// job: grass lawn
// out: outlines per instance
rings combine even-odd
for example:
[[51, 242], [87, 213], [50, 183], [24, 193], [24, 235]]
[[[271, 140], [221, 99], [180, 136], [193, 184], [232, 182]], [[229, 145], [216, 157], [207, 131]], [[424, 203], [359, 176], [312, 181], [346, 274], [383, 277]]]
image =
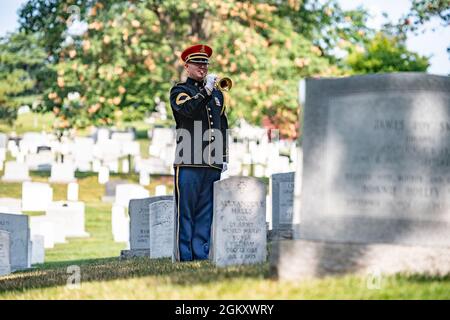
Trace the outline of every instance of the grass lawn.
[[19, 115], [17, 119], [12, 126], [10, 126], [4, 123], [0, 122], [0, 132], [10, 133], [14, 131], [16, 134], [20, 135], [26, 132], [42, 132], [40, 131], [51, 132], [54, 119], [53, 113], [39, 114], [29, 112], [24, 114]]

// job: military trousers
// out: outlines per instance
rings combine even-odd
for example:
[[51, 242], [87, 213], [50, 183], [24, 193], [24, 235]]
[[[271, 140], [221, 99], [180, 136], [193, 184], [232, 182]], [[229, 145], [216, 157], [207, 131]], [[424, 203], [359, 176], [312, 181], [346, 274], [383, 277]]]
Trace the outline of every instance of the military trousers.
[[220, 180], [221, 171], [210, 167], [183, 167], [177, 166], [175, 169], [174, 184], [175, 204], [175, 218], [174, 261], [181, 261], [201, 260], [208, 259], [213, 211], [213, 186], [214, 182]]

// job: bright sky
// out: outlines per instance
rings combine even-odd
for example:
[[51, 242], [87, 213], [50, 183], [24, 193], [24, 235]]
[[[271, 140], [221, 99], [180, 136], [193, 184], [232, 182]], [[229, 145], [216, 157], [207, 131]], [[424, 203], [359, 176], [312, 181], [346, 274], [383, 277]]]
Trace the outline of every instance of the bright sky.
[[[450, 60], [446, 50], [447, 46], [450, 45], [450, 27], [445, 28], [441, 26], [439, 21], [433, 21], [425, 26], [430, 30], [425, 33], [417, 36], [410, 35], [407, 44], [408, 48], [423, 55], [431, 56], [431, 65], [428, 71], [429, 73], [446, 75], [450, 74]], [[382, 12], [388, 13], [390, 19], [394, 21], [409, 11], [411, 0], [338, 0], [344, 9], [352, 9], [361, 6], [368, 8], [372, 16], [369, 26], [379, 27], [384, 20], [382, 16]], [[0, 36], [5, 35], [9, 31], [14, 31], [18, 26], [18, 21], [17, 11], [26, 0], [2, 0], [2, 9], [0, 13]], [[432, 26], [437, 28], [433, 33], [431, 30]]]

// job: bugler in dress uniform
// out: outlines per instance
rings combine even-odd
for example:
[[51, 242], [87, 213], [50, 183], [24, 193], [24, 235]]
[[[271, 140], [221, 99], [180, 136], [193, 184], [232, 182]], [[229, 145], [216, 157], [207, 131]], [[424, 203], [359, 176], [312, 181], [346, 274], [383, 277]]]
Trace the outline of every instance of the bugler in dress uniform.
[[213, 209], [213, 183], [220, 179], [220, 175], [227, 161], [227, 139], [226, 132], [228, 125], [225, 109], [223, 92], [215, 88], [216, 75], [207, 75], [209, 60], [212, 54], [212, 49], [206, 45], [199, 44], [188, 48], [181, 53], [181, 58], [185, 63], [185, 67], [188, 77], [186, 81], [177, 84], [170, 90], [170, 99], [172, 111], [176, 122], [177, 136], [177, 148], [174, 165], [175, 171], [175, 203], [176, 207], [174, 261], [185, 261], [208, 258], [210, 243], [210, 237]]

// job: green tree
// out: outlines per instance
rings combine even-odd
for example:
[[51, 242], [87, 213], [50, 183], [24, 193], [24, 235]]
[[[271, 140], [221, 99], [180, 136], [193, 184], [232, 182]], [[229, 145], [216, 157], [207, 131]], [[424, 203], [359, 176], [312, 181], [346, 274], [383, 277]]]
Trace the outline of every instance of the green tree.
[[[49, 78], [50, 84], [45, 94], [45, 111], [53, 110], [59, 120], [54, 124], [59, 127], [83, 127], [91, 124], [112, 125], [139, 118], [154, 110], [157, 98], [167, 101], [169, 88], [182, 77], [183, 69], [179, 56], [183, 48], [193, 43], [208, 42], [214, 49], [212, 71], [233, 78], [235, 85], [228, 97], [230, 121], [243, 117], [251, 122], [260, 124], [263, 118], [268, 118], [287, 136], [295, 136], [298, 119], [297, 84], [299, 78], [307, 76], [336, 75], [341, 73], [314, 43], [297, 31], [293, 22], [275, 13], [282, 7], [254, 1], [221, 0], [201, 1], [173, 0], [163, 1], [115, 1], [105, 5], [101, 1], [89, 6], [87, 1], [83, 1], [85, 15], [80, 14], [81, 20], [87, 24], [86, 32], [72, 41], [60, 41], [64, 38], [55, 37], [54, 51], [49, 53], [58, 59], [54, 66], [54, 76]], [[52, 1], [56, 10], [67, 10], [57, 1]], [[44, 24], [31, 31], [45, 31]], [[40, 0], [31, 0], [29, 4], [38, 4]]]
[[13, 33], [1, 38], [0, 39], [0, 119], [5, 122], [12, 123], [16, 119], [18, 107], [25, 104], [32, 105], [39, 101], [40, 96], [44, 90], [43, 85], [44, 80], [48, 75], [49, 71], [45, 62], [47, 57], [44, 50], [39, 46], [37, 35], [26, 35], [23, 33]]
[[342, 46], [343, 43], [350, 45], [363, 44], [366, 38], [373, 36], [375, 31], [367, 27], [367, 22], [369, 15], [362, 7], [352, 10], [343, 10], [337, 1], [331, 0], [326, 1], [306, 0], [290, 0], [284, 1], [274, 0], [264, 1], [278, 7], [274, 13], [281, 18], [289, 20], [292, 24], [295, 32], [299, 33], [311, 41], [328, 59], [334, 63], [340, 62], [335, 55], [335, 49]]
[[403, 41], [397, 37], [378, 32], [375, 36], [365, 47], [353, 47], [347, 58], [347, 63], [351, 68], [353, 73], [361, 74], [370, 73], [394, 72], [401, 71], [416, 71], [425, 72], [429, 65], [429, 58], [410, 51], [406, 47]]

